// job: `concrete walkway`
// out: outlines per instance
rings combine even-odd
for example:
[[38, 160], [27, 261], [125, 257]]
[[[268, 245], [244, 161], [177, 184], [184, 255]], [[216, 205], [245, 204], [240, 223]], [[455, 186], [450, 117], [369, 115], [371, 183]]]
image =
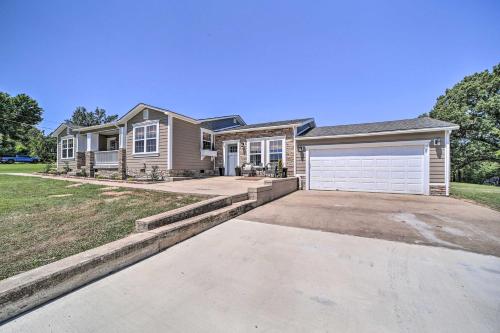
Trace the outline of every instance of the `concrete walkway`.
[[264, 179], [254, 180], [247, 180], [240, 177], [232, 177], [228, 176], [186, 180], [173, 182], [159, 182], [152, 184], [147, 184], [91, 179], [44, 175], [20, 173], [0, 173], [6, 175], [27, 176], [70, 181], [75, 182], [109, 186], [123, 187], [150, 190], [184, 193], [194, 194], [217, 195], [234, 195], [246, 193], [250, 187], [256, 187], [264, 185]]
[[115, 274], [91, 284], [5, 324], [0, 332], [244, 332], [249, 331], [332, 332], [500, 332], [500, 258], [452, 250], [289, 227], [238, 220], [232, 220]]

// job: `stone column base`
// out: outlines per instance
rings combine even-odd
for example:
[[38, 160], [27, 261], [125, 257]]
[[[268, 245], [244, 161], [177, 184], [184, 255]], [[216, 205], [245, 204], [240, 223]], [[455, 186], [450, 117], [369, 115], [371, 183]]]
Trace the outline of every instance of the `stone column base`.
[[126, 150], [122, 148], [121, 147], [118, 151], [118, 169], [119, 177], [121, 177], [121, 179], [126, 179], [127, 175], [126, 169], [127, 171], [126, 164]]
[[88, 177], [94, 177], [94, 171], [95, 157], [94, 152], [90, 151], [87, 151], [85, 154], [85, 160], [87, 172]]
[[446, 196], [446, 185], [442, 184], [444, 185], [430, 185], [430, 195], [435, 196]]

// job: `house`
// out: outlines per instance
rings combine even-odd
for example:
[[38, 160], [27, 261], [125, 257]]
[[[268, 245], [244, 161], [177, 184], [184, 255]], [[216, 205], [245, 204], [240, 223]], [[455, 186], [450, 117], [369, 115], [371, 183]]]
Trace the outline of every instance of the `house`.
[[99, 175], [123, 178], [129, 175], [143, 174], [155, 166], [168, 177], [193, 177], [219, 175], [219, 168], [223, 168], [224, 175], [235, 175], [235, 168], [246, 162], [261, 165], [281, 160], [289, 175], [299, 177], [302, 189], [327, 190], [343, 190], [442, 195], [449, 195], [450, 151], [449, 139], [451, 131], [459, 128], [454, 124], [425, 117], [410, 119], [362, 124], [317, 127], [313, 118], [306, 118], [247, 125], [239, 114], [205, 119], [196, 119], [165, 109], [140, 103], [115, 122], [96, 126], [79, 127], [66, 123], [60, 125], [53, 133], [58, 142], [57, 169], [84, 170], [88, 176]]

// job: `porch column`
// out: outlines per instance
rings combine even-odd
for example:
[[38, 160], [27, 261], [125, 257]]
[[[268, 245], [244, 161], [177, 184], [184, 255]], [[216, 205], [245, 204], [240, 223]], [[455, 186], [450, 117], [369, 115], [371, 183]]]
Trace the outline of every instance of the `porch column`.
[[120, 127], [119, 130], [119, 139], [118, 160], [118, 172], [121, 177], [121, 179], [126, 179], [126, 131], [126, 127]]
[[89, 177], [94, 177], [94, 169], [95, 159], [94, 152], [98, 150], [98, 134], [96, 133], [88, 133], [87, 136], [87, 142], [85, 156], [85, 162]]
[[76, 169], [79, 170], [84, 166], [86, 165], [86, 158], [85, 154], [86, 150], [86, 136], [79, 134], [76, 135], [75, 151]]

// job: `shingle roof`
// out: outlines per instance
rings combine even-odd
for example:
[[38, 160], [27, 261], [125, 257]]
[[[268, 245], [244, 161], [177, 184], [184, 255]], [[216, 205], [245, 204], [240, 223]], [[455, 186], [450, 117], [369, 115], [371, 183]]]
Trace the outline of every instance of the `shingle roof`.
[[329, 136], [346, 135], [365, 134], [381, 132], [399, 131], [404, 130], [421, 129], [444, 128], [458, 126], [455, 124], [427, 117], [421, 117], [419, 118], [390, 121], [347, 125], [327, 126], [317, 127], [300, 136], [303, 137], [314, 137]]
[[230, 129], [229, 131], [235, 130], [235, 131], [251, 129], [263, 128], [264, 127], [285, 126], [290, 125], [301, 124], [307, 121], [311, 121], [314, 119], [312, 118], [304, 118], [302, 119], [296, 119], [279, 121], [271, 122], [267, 122], [248, 125], [242, 126], [236, 127], [238, 128]]
[[213, 117], [215, 118], [197, 119], [201, 122], [200, 127], [208, 129], [214, 131], [222, 130], [225, 128], [247, 125], [246, 124], [243, 119], [238, 115], [229, 115], [231, 116]]

